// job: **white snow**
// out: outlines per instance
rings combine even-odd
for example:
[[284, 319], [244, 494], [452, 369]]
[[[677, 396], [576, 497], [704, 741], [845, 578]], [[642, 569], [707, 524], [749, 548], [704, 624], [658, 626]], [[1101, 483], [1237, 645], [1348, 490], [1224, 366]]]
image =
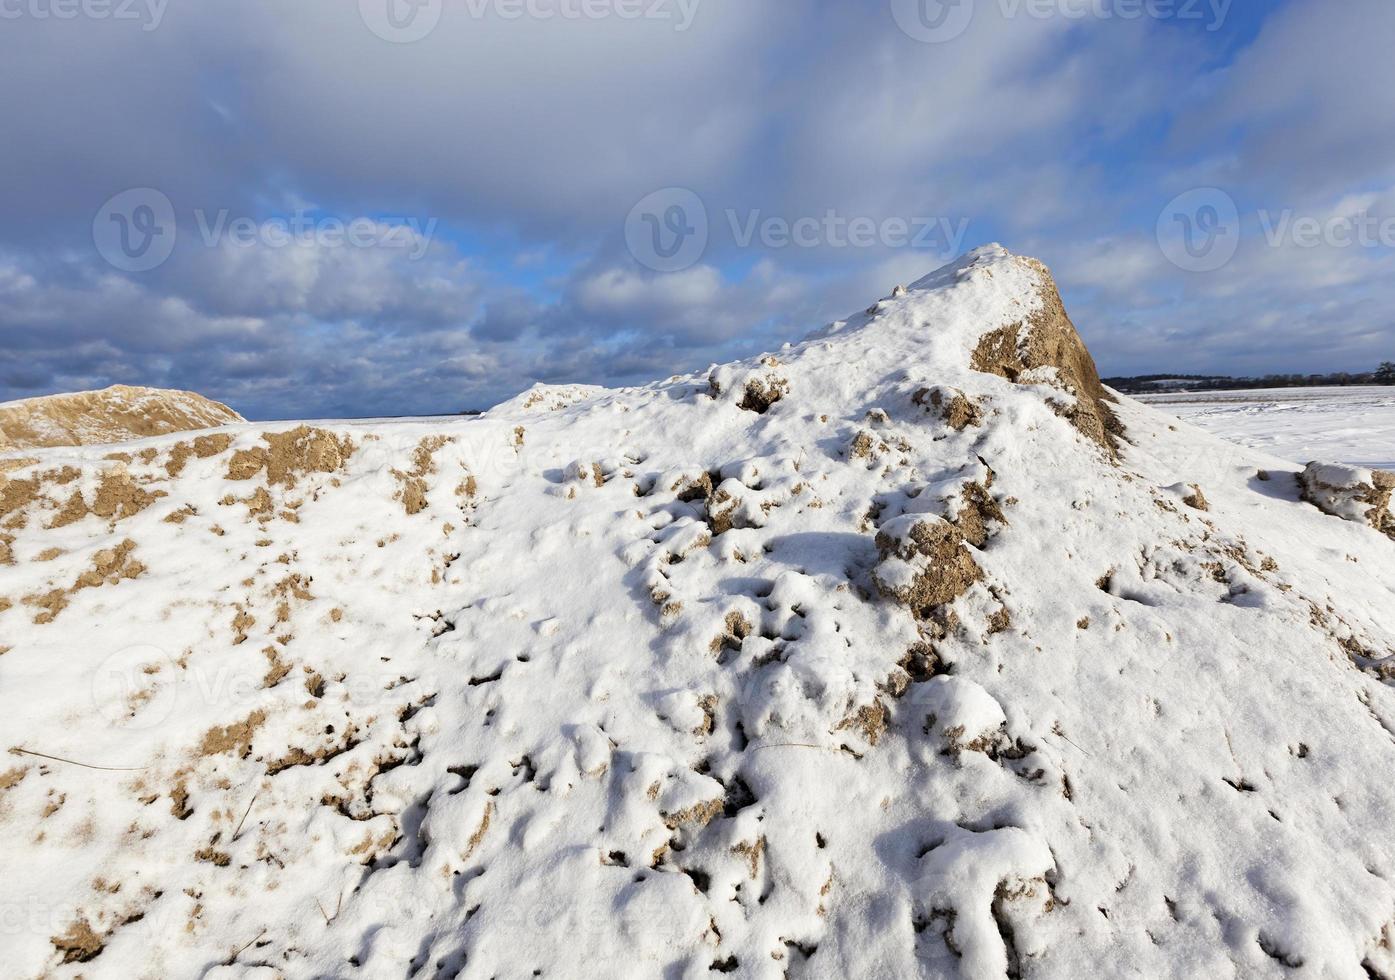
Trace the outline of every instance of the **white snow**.
[[[1117, 405], [1127, 433], [1117, 465], [1057, 411], [1069, 394], [969, 369], [978, 337], [1040, 308], [1033, 266], [990, 246], [862, 313], [763, 359], [633, 389], [539, 388], [479, 418], [324, 424], [283, 474], [268, 441], [294, 424], [229, 426], [230, 445], [168, 465], [187, 433], [120, 446], [34, 451], [40, 462], [1, 476], [0, 571], [0, 740], [16, 752], [0, 763], [0, 921], [5, 975], [71, 977], [709, 977], [715, 969], [747, 977], [1366, 977], [1395, 975], [1395, 837], [1390, 830], [1395, 749], [1395, 541], [1298, 500], [1297, 466], [1229, 444], [1135, 401]], [[872, 577], [889, 573], [876, 533], [965, 517], [962, 490], [989, 469], [1004, 518], [970, 554], [983, 575], [933, 621], [885, 596]], [[943, 384], [977, 402], [984, 422], [955, 431], [914, 397]], [[101, 505], [113, 485], [146, 492], [131, 509]], [[1176, 485], [1199, 485], [1210, 510], [1181, 504]], [[97, 514], [61, 521], [74, 493]]]
[[1232, 441], [1300, 463], [1316, 460], [1334, 459], [1369, 468], [1395, 468], [1395, 387], [1363, 386], [1271, 389], [1143, 395], [1140, 400]]

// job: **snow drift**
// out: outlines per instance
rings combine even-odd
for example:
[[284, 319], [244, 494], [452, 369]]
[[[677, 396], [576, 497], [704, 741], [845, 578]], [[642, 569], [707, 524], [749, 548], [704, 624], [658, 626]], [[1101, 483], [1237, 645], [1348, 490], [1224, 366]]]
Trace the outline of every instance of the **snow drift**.
[[1395, 749], [1395, 647], [1389, 538], [1365, 522], [1332, 517], [1300, 498], [1299, 466], [1238, 449], [1103, 389], [1043, 266], [989, 246], [778, 353], [631, 390], [540, 387], [475, 419], [324, 425], [240, 425], [103, 449], [45, 449], [0, 487], [0, 685], [8, 763], [0, 766], [5, 964], [13, 975], [276, 977], [771, 977], [1395, 977], [1395, 837], [1389, 833]]

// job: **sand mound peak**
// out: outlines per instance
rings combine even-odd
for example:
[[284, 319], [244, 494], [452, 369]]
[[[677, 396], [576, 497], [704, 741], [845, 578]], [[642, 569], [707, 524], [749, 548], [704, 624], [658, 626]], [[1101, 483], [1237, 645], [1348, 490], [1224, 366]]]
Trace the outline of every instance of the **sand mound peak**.
[[1114, 398], [1104, 387], [1092, 357], [1066, 311], [1057, 286], [1049, 270], [1039, 260], [1013, 256], [1014, 260], [1027, 267], [1037, 279], [1040, 307], [1022, 320], [984, 334], [974, 352], [972, 365], [975, 370], [996, 374], [1013, 381], [1048, 381], [1074, 394], [1077, 400], [1074, 406], [1063, 409], [1063, 413], [1078, 430], [1113, 454], [1121, 427], [1110, 405]]
[[230, 407], [192, 392], [121, 385], [116, 385], [100, 390], [38, 397], [0, 404], [0, 451], [117, 443], [175, 432], [210, 428], [246, 421]]

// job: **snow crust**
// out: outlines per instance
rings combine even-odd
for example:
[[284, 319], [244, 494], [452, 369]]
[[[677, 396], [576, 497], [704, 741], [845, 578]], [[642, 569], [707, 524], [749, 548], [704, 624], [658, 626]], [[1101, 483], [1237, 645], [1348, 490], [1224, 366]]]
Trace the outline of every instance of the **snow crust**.
[[[1296, 465], [1233, 446], [1128, 399], [1114, 406], [1125, 428], [1117, 462], [1070, 424], [1048, 370], [1015, 381], [969, 368], [980, 338], [1041, 308], [1039, 267], [996, 246], [974, 252], [860, 314], [765, 357], [629, 390], [540, 387], [476, 419], [234, 426], [101, 448], [47, 449], [0, 477], [0, 737], [12, 753], [0, 761], [0, 911], [6, 975], [72, 977], [797, 977], [1395, 977], [1395, 690], [1392, 539], [1300, 501]], [[928, 610], [896, 600], [937, 568], [919, 560], [888, 588], [900, 550], [949, 521], [978, 573], [950, 603]], [[933, 388], [960, 392], [980, 418], [956, 428], [923, 394]], [[1206, 511], [1181, 502], [1177, 486], [1203, 489]]]

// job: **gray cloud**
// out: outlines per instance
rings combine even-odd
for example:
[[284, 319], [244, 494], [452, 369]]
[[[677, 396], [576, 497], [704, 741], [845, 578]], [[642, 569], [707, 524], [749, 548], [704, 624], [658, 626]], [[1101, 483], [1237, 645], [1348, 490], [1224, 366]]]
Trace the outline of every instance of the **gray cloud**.
[[[1052, 263], [1078, 322], [1107, 371], [1353, 369], [1391, 357], [1389, 250], [1265, 245], [1253, 209], [1288, 206], [1319, 215], [1388, 208], [1394, 182], [1392, 70], [1378, 48], [1395, 24], [1385, 0], [1281, 5], [1231, 63], [1210, 36], [1146, 22], [1006, 19], [988, 2], [959, 41], [927, 46], [900, 34], [882, 3], [703, 1], [688, 31], [662, 21], [477, 20], [448, 2], [437, 30], [418, 44], [390, 45], [365, 28], [353, 4], [322, 0], [275, 5], [173, 0], [156, 30], [119, 22], [8, 20], [0, 34], [0, 74], [21, 97], [0, 101], [5, 176], [0, 191], [0, 399], [121, 382], [190, 386], [260, 416], [399, 414], [483, 407], [538, 380], [628, 383], [774, 347], [925, 273], [944, 257], [936, 251], [886, 247], [737, 248], [723, 215], [968, 220], [966, 247], [995, 239]], [[296, 210], [440, 224], [418, 250], [201, 242], [196, 211], [269, 220]], [[1246, 214], [1246, 235], [1236, 259], [1217, 273], [1196, 276], [1168, 264], [1152, 237], [1158, 210], [1181, 189], [1213, 183], [1232, 189]], [[621, 228], [629, 207], [651, 191], [676, 184], [699, 192], [714, 222], [704, 261], [669, 277], [647, 273], [625, 255]], [[147, 185], [168, 194], [179, 216], [179, 247], [161, 268], [127, 277], [102, 263], [91, 242], [92, 216], [112, 193]]]

